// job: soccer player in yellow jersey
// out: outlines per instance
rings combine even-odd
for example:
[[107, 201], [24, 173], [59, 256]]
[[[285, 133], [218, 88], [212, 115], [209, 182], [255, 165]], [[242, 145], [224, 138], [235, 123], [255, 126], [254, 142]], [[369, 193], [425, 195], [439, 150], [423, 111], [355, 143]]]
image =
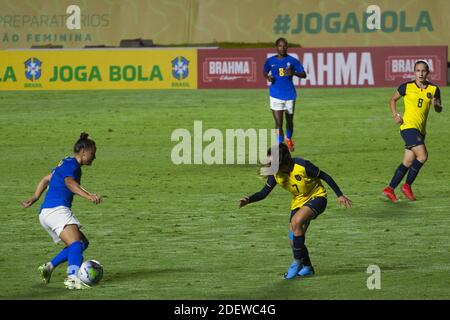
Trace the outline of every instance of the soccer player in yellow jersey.
[[[240, 199], [239, 204], [239, 208], [253, 202], [263, 200], [275, 187], [278, 184], [292, 194], [291, 211], [289, 227], [289, 236], [293, 253], [294, 260], [285, 275], [285, 279], [292, 279], [298, 276], [309, 276], [314, 274], [314, 270], [312, 266], [308, 251], [305, 245], [305, 234], [311, 220], [314, 219], [325, 210], [327, 203], [327, 192], [321, 182], [321, 179], [327, 182], [336, 194], [341, 205], [350, 208], [352, 204], [351, 200], [344, 195], [332, 177], [322, 171], [309, 161], [301, 158], [292, 158], [287, 145], [283, 144], [279, 144], [279, 166], [276, 174], [268, 176], [266, 184], [258, 193]], [[269, 148], [269, 159], [271, 158], [270, 151]]]
[[[392, 202], [399, 201], [394, 192], [394, 190], [400, 183], [405, 175], [407, 174], [406, 182], [402, 185], [401, 190], [405, 197], [412, 201], [416, 199], [410, 187], [416, 178], [421, 168], [428, 158], [427, 150], [425, 144], [426, 124], [429, 111], [432, 105], [437, 113], [442, 111], [439, 87], [427, 81], [427, 77], [429, 73], [429, 67], [426, 61], [420, 60], [415, 63], [414, 69], [415, 80], [401, 84], [390, 100], [390, 107], [394, 121], [400, 125], [400, 133], [405, 143], [405, 151], [403, 161], [397, 168], [389, 185], [383, 190], [383, 194]], [[403, 117], [397, 112], [396, 103], [403, 95], [404, 99], [404, 112]]]

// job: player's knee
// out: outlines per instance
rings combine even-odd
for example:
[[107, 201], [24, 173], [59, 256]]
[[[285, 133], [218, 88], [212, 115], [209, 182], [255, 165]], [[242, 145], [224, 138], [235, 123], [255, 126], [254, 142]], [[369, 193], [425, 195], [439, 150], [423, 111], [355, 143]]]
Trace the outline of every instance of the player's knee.
[[301, 231], [302, 230], [302, 226], [307, 222], [301, 217], [295, 217], [295, 215], [291, 222], [294, 233], [297, 233]]
[[419, 161], [423, 164], [427, 161], [428, 157], [428, 155], [426, 154], [424, 154], [417, 157], [418, 162]]
[[410, 168], [412, 166], [413, 160], [410, 160], [408, 159], [403, 161], [403, 165], [408, 168]]

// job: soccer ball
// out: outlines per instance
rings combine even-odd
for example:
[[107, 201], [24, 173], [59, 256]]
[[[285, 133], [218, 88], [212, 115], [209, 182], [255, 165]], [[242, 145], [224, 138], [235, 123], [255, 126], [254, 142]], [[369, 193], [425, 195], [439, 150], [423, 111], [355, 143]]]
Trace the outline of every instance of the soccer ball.
[[83, 262], [79, 270], [79, 271], [78, 275], [81, 281], [90, 286], [92, 286], [98, 284], [101, 280], [103, 276], [103, 267], [98, 261], [94, 260], [88, 260], [84, 262]]

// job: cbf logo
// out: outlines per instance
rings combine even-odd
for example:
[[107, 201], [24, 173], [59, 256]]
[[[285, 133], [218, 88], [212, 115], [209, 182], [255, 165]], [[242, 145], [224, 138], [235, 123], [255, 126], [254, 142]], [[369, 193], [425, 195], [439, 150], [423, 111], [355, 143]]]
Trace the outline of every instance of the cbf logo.
[[42, 63], [39, 59], [35, 58], [29, 58], [25, 63], [25, 74], [26, 78], [32, 81], [38, 80], [41, 76], [41, 67]]
[[171, 61], [172, 65], [172, 73], [173, 77], [179, 80], [185, 79], [188, 75], [189, 73], [188, 64], [189, 66], [189, 61], [185, 58], [182, 56], [180, 56], [175, 58], [175, 59]]

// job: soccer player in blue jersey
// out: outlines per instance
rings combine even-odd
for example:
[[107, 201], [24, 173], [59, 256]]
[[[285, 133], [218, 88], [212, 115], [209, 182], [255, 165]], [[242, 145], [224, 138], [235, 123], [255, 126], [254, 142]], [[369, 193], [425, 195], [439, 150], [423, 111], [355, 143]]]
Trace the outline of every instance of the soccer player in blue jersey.
[[74, 146], [74, 157], [68, 157], [60, 161], [59, 165], [49, 174], [43, 177], [37, 186], [34, 195], [30, 198], [22, 202], [22, 207], [27, 208], [34, 204], [48, 187], [48, 190], [40, 209], [39, 218], [42, 227], [46, 230], [56, 243], [62, 240], [67, 246], [49, 262], [42, 265], [38, 268], [41, 278], [44, 283], [49, 283], [52, 272], [59, 264], [68, 261], [67, 277], [64, 282], [65, 287], [69, 289], [82, 289], [90, 287], [77, 278], [78, 272], [83, 260], [83, 251], [88, 247], [89, 243], [85, 236], [80, 230], [80, 223], [71, 210], [74, 193], [98, 205], [102, 201], [101, 197], [84, 189], [80, 184], [81, 176], [81, 168], [84, 164], [90, 166], [96, 157], [96, 146], [94, 141], [88, 137], [88, 134], [83, 132]]
[[[397, 168], [389, 184], [383, 191], [384, 196], [393, 202], [399, 201], [394, 192], [394, 190], [400, 183], [406, 174], [407, 175], [405, 183], [401, 186], [401, 190], [405, 197], [412, 201], [416, 200], [411, 188], [412, 183], [414, 182], [421, 168], [427, 160], [428, 154], [425, 144], [426, 126], [429, 110], [433, 107], [439, 114], [442, 110], [439, 87], [426, 79], [429, 73], [429, 67], [426, 61], [420, 60], [415, 63], [414, 69], [415, 80], [401, 84], [390, 100], [390, 107], [393, 119], [400, 128], [400, 132], [405, 144], [405, 151], [402, 163]], [[403, 117], [397, 112], [396, 103], [403, 96], [404, 106], [404, 112]]]
[[[286, 144], [279, 144], [279, 162], [278, 171], [274, 174], [268, 176], [266, 184], [260, 191], [250, 196], [247, 196], [239, 200], [239, 208], [251, 203], [263, 200], [275, 187], [278, 184], [292, 194], [291, 209], [289, 228], [289, 236], [294, 259], [285, 276], [285, 279], [292, 279], [298, 276], [310, 276], [314, 274], [314, 271], [305, 242], [305, 235], [311, 220], [317, 218], [325, 209], [327, 205], [327, 192], [320, 181], [323, 180], [332, 188], [338, 198], [338, 202], [348, 208], [352, 207], [352, 201], [343, 194], [333, 178], [310, 162], [302, 158], [292, 158]], [[271, 159], [271, 149], [269, 149], [269, 159]]]
[[275, 125], [277, 132], [278, 140], [279, 144], [284, 142], [283, 120], [283, 113], [285, 113], [286, 121], [286, 143], [290, 151], [293, 152], [295, 147], [292, 139], [294, 126], [293, 122], [296, 99], [297, 95], [295, 87], [293, 83], [293, 77], [306, 78], [306, 73], [302, 65], [299, 60], [287, 54], [288, 44], [287, 40], [283, 38], [278, 38], [275, 43], [277, 54], [267, 59], [264, 65], [264, 70], [263, 75], [271, 84], [269, 88], [270, 98], [270, 106], [275, 121]]

